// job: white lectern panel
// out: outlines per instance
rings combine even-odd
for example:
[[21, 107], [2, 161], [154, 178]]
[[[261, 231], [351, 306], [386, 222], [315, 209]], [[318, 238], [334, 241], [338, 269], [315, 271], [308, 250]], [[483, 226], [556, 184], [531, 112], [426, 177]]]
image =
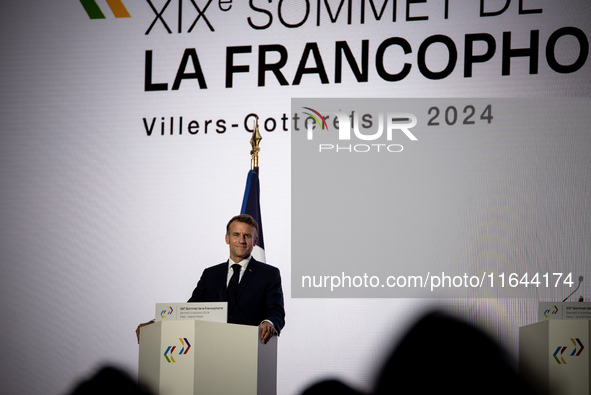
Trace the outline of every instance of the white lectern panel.
[[276, 393], [277, 361], [277, 337], [273, 337], [267, 344], [261, 344], [258, 327], [223, 323], [200, 321], [175, 320], [158, 322], [141, 328], [139, 364], [139, 381], [149, 386], [155, 393], [166, 395], [207, 394], [251, 394], [263, 395]]
[[520, 369], [523, 374], [529, 377], [532, 382], [545, 389], [561, 395], [589, 395], [591, 390], [590, 375], [591, 363], [589, 341], [591, 337], [591, 321], [581, 320], [548, 320], [519, 328], [519, 349]]

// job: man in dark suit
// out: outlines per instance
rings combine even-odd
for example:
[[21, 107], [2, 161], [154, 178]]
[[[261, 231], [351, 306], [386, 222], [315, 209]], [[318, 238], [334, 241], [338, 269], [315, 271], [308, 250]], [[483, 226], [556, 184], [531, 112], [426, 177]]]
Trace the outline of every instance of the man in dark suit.
[[[228, 323], [258, 326], [261, 328], [261, 341], [266, 344], [273, 335], [279, 334], [285, 323], [284, 303], [280, 273], [277, 268], [254, 259], [251, 255], [252, 251], [258, 240], [258, 224], [250, 215], [242, 214], [234, 217], [227, 223], [225, 239], [229, 247], [230, 256], [228, 261], [205, 269], [191, 297], [188, 302], [211, 302], [228, 301]], [[139, 344], [140, 328], [153, 322], [140, 324], [136, 330]]]
[[280, 273], [278, 269], [270, 265], [258, 261], [252, 257], [251, 253], [258, 240], [258, 224], [252, 217], [246, 214], [242, 214], [232, 218], [227, 224], [225, 239], [229, 247], [230, 256], [228, 261], [205, 269], [191, 297], [188, 302], [205, 302], [228, 301], [228, 323], [259, 326], [261, 330], [261, 339], [265, 344], [274, 334], [279, 334], [284, 325], [285, 316]]

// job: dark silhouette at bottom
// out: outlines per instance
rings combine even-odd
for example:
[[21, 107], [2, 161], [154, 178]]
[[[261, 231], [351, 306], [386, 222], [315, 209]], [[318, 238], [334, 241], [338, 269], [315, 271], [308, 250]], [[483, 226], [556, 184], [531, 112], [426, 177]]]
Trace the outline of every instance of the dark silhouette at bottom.
[[521, 377], [504, 350], [489, 336], [477, 327], [440, 312], [432, 312], [420, 319], [401, 340], [386, 360], [382, 368], [377, 374], [374, 389], [368, 394], [357, 390], [338, 380], [324, 380], [314, 384], [304, 391], [302, 395], [331, 394], [378, 395], [400, 393], [431, 394], [448, 393], [461, 394], [497, 395], [501, 394], [538, 395], [543, 394]]
[[79, 383], [70, 394], [71, 395], [122, 395], [152, 395], [150, 391], [137, 383], [137, 381], [120, 369], [113, 367], [103, 367], [95, 375], [90, 378]]

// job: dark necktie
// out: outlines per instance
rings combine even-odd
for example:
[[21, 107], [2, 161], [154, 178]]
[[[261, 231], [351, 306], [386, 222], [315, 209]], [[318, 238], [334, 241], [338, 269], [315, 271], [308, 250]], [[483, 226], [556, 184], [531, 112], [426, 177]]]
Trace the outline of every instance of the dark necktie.
[[239, 264], [233, 264], [231, 267], [234, 271], [227, 288], [228, 298], [230, 300], [234, 300], [236, 295], [239, 279], [241, 267]]

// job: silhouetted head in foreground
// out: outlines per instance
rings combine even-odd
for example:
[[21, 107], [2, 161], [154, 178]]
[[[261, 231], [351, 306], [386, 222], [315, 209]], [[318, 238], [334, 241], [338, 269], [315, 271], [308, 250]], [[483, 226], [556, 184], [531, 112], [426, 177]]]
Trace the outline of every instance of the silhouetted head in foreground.
[[[377, 372], [375, 385], [371, 395], [381, 395], [399, 393], [428, 394], [453, 393], [454, 395], [473, 394], [498, 394], [540, 395], [520, 376], [503, 348], [498, 345], [491, 337], [476, 327], [465, 322], [440, 312], [432, 312], [420, 319], [401, 340], [387, 359], [381, 370]], [[303, 395], [330, 394], [361, 395], [362, 393], [337, 380], [325, 380], [308, 387]]]
[[150, 391], [140, 385], [126, 373], [114, 367], [104, 367], [98, 371], [95, 375], [88, 379], [79, 383], [70, 395], [102, 395], [106, 394], [113, 395], [151, 395]]

